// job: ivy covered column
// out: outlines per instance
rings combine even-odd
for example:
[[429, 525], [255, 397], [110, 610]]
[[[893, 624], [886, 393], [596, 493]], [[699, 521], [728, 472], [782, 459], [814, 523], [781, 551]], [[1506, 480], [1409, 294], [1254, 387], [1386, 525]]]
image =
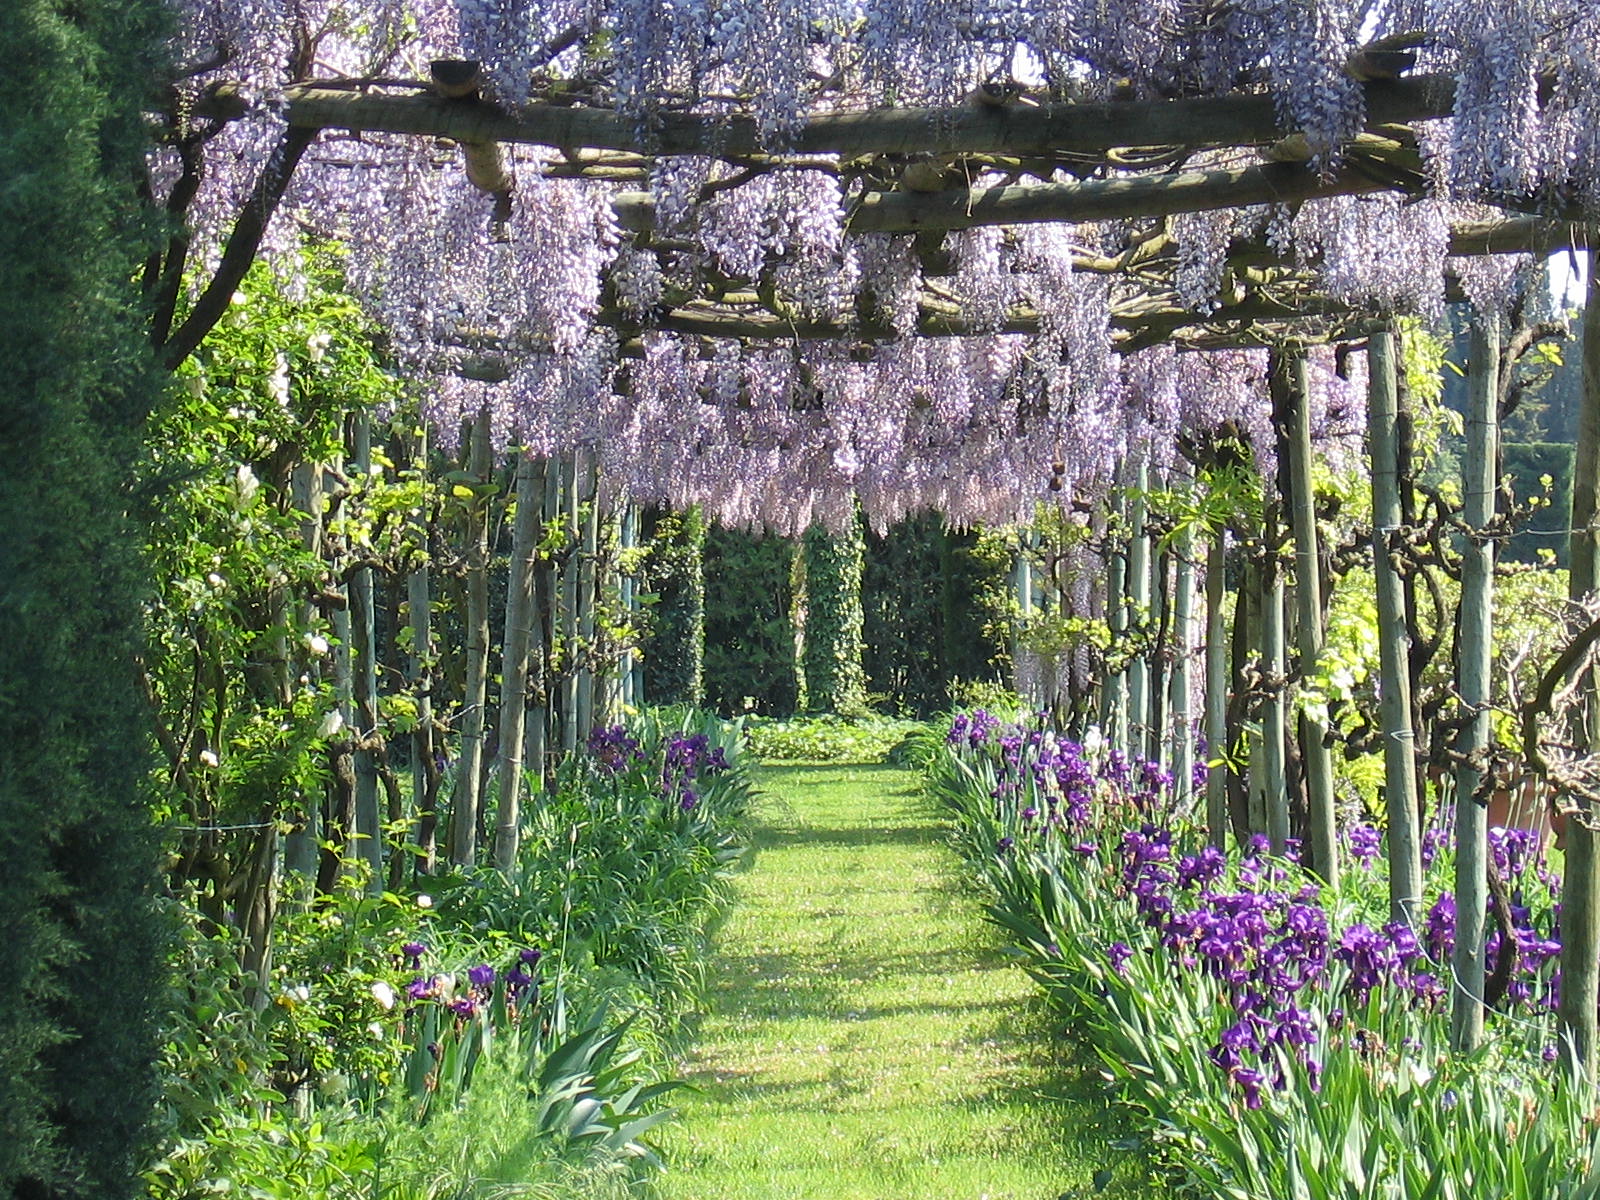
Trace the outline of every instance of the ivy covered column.
[[863, 662], [863, 614], [861, 592], [864, 557], [864, 537], [858, 513], [844, 533], [836, 536], [815, 525], [804, 538], [804, 643], [800, 663], [803, 680], [803, 705], [808, 710], [848, 714], [861, 711], [866, 706], [866, 686]]

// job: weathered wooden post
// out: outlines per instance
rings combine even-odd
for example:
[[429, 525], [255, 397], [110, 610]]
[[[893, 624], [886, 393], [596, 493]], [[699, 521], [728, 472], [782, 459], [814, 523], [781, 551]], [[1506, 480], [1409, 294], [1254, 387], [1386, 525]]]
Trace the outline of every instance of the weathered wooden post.
[[1464, 539], [1457, 658], [1457, 691], [1463, 706], [1464, 724], [1454, 747], [1460, 759], [1456, 772], [1456, 937], [1452, 963], [1456, 986], [1453, 991], [1452, 1038], [1455, 1049], [1468, 1053], [1480, 1043], [1484, 1022], [1485, 932], [1487, 899], [1487, 808], [1476, 799], [1487, 768], [1483, 760], [1490, 738], [1490, 680], [1492, 644], [1493, 541], [1483, 533], [1495, 514], [1498, 428], [1499, 317], [1475, 312], [1471, 325], [1468, 370], [1469, 396], [1463, 466], [1463, 520], [1469, 531]]
[[1380, 325], [1368, 334], [1369, 386], [1368, 428], [1374, 515], [1373, 544], [1380, 660], [1380, 721], [1384, 742], [1387, 839], [1391, 920], [1416, 928], [1421, 901], [1422, 883], [1415, 743], [1411, 719], [1410, 661], [1410, 630], [1406, 620], [1404, 586], [1393, 552], [1401, 542], [1400, 447], [1397, 432], [1397, 345], [1392, 328]]

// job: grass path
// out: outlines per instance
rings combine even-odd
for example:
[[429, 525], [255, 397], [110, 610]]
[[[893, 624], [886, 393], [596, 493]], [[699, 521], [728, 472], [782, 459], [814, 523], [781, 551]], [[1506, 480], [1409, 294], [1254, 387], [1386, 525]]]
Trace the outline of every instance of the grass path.
[[1156, 1194], [1134, 1162], [1104, 1146], [1120, 1132], [1099, 1096], [1093, 1074], [1058, 1040], [1025, 974], [1005, 961], [936, 819], [916, 793], [914, 775], [885, 766], [768, 767], [760, 780], [767, 794], [752, 868], [740, 881], [740, 900], [719, 938], [709, 1005], [688, 1070], [699, 1092], [680, 1099], [681, 1117], [662, 1138], [671, 1168], [660, 1186], [666, 1200], [1039, 1200], [1098, 1195], [1110, 1200]]

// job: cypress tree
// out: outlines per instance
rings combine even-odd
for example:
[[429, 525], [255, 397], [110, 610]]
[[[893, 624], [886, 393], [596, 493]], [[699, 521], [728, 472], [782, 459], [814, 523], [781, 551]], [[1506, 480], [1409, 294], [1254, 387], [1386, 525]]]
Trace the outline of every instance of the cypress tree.
[[8, 0], [0, 9], [7, 78], [0, 90], [0, 320], [6, 348], [0, 379], [0, 513], [0, 711], [0, 924], [7, 946], [0, 958], [0, 1192], [27, 1198], [133, 1195], [153, 1099], [154, 1010], [160, 972], [160, 926], [153, 899], [155, 852], [145, 792], [145, 721], [134, 686], [140, 541], [128, 516], [140, 426], [159, 387], [140, 325], [133, 278], [139, 256], [136, 190], [143, 140], [139, 113], [158, 72], [161, 6], [153, 0]]

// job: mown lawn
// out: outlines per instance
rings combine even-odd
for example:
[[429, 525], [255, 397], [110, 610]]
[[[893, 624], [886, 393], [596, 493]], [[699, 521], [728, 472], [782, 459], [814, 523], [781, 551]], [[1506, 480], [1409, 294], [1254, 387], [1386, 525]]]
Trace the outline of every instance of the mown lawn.
[[660, 1190], [668, 1200], [1043, 1200], [1099, 1194], [1110, 1200], [1158, 1194], [1141, 1158], [1107, 1146], [1122, 1132], [1090, 1065], [1059, 1038], [1026, 976], [1003, 956], [1000, 935], [986, 924], [935, 815], [917, 793], [915, 775], [889, 766], [766, 767], [754, 863], [740, 882], [740, 901], [720, 937], [710, 1004], [688, 1071], [699, 1093], [681, 1099], [681, 1118], [663, 1138], [671, 1166]]

